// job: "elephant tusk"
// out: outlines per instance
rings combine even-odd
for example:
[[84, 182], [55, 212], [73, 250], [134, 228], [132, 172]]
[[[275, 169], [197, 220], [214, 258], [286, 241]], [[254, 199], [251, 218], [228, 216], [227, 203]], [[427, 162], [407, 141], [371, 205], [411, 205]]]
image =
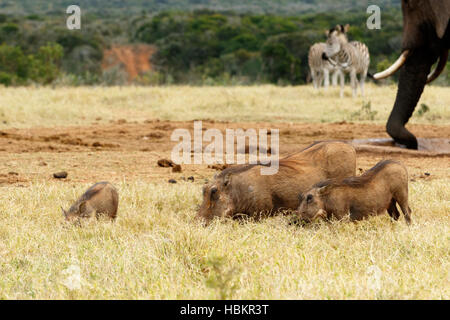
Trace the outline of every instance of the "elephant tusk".
[[430, 83], [436, 79], [441, 74], [445, 67], [447, 62], [448, 56], [448, 50], [446, 50], [444, 49], [440, 56], [438, 64], [434, 70], [428, 75], [426, 84]]
[[381, 72], [375, 74], [373, 77], [376, 80], [378, 80], [386, 78], [392, 75], [399, 70], [401, 66], [405, 63], [407, 58], [409, 54], [409, 50], [404, 50], [406, 51], [403, 51], [399, 58], [387, 69]]

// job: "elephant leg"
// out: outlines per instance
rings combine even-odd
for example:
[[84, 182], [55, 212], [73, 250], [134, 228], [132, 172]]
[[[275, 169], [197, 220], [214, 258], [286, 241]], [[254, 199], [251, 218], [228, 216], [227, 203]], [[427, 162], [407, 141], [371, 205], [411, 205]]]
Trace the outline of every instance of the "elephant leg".
[[409, 149], [417, 149], [418, 145], [416, 137], [404, 127], [411, 117], [423, 91], [427, 78], [427, 76], [430, 71], [431, 67], [438, 57], [437, 53], [425, 48], [420, 48], [413, 51], [407, 59], [400, 71], [399, 81], [397, 94], [394, 106], [387, 123], [386, 128], [389, 135], [398, 143], [404, 145]]

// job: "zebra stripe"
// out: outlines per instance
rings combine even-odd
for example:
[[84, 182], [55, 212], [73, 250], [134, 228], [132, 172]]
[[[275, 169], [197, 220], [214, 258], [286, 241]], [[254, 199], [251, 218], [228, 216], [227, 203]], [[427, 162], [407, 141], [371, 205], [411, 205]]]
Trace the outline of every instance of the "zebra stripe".
[[314, 87], [319, 88], [323, 80], [325, 88], [327, 88], [329, 84], [329, 73], [333, 71], [333, 85], [335, 85], [337, 81], [337, 77], [340, 73], [340, 68], [332, 65], [329, 61], [323, 59], [322, 56], [325, 51], [326, 43], [314, 43], [310, 48], [308, 56], [308, 62]]
[[[337, 66], [340, 66], [345, 73], [350, 73], [351, 83], [354, 97], [356, 95], [357, 77], [358, 73], [360, 77], [359, 81], [361, 93], [364, 97], [364, 82], [366, 78], [370, 61], [370, 55], [367, 46], [363, 43], [356, 41], [348, 42], [347, 36], [345, 30], [342, 26], [339, 26], [329, 31], [326, 45], [325, 52], [331, 63]], [[341, 84], [341, 96], [343, 96], [343, 89]]]

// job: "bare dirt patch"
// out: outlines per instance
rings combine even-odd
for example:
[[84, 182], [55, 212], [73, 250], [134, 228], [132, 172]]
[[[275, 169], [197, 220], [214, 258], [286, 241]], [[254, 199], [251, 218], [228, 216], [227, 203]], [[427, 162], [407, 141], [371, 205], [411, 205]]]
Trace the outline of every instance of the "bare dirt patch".
[[154, 53], [155, 49], [151, 46], [143, 44], [139, 44], [137, 45], [115, 45], [104, 51], [104, 57], [102, 63], [102, 69], [106, 70], [110, 68], [118, 66], [123, 68], [128, 75], [128, 80], [131, 81], [135, 79], [139, 74], [152, 70], [150, 59]]
[[[132, 123], [124, 121], [101, 125], [77, 127], [36, 128], [24, 129], [8, 129], [0, 132], [0, 184], [12, 184], [53, 179], [52, 173], [62, 171], [68, 171], [68, 178], [60, 181], [62, 183], [79, 181], [92, 182], [103, 180], [120, 181], [127, 180], [160, 181], [166, 183], [170, 179], [182, 180], [190, 176], [195, 177], [195, 182], [200, 184], [212, 177], [218, 168], [213, 165], [182, 165], [182, 172], [173, 172], [172, 167], [158, 167], [158, 159], [170, 159], [171, 151], [176, 142], [170, 140], [171, 132], [177, 128], [185, 128], [193, 132], [193, 121], [170, 121], [148, 120], [141, 123]], [[300, 150], [314, 141], [367, 139], [376, 138], [388, 139], [383, 125], [347, 123], [347, 122], [321, 124], [282, 123], [243, 123], [208, 121], [203, 121], [203, 129], [216, 128], [225, 133], [226, 128], [238, 129], [261, 128], [280, 130], [280, 154], [283, 156]], [[413, 179], [429, 180], [450, 177], [450, 169], [448, 165], [450, 156], [443, 148], [439, 154], [437, 139], [450, 136], [450, 126], [420, 125], [413, 125], [408, 127], [418, 136], [433, 144], [434, 151], [412, 151], [388, 146], [358, 145], [358, 166], [363, 171], [369, 168], [381, 159], [392, 158], [401, 160], [407, 165]], [[18, 175], [9, 175], [13, 171]]]

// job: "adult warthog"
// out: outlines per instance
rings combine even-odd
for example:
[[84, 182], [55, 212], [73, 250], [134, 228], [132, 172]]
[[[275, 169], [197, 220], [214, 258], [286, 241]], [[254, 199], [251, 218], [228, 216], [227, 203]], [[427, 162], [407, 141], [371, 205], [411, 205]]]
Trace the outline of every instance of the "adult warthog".
[[214, 217], [234, 217], [242, 215], [254, 218], [276, 214], [287, 209], [297, 209], [299, 205], [299, 193], [306, 192], [315, 184], [325, 179], [342, 178], [355, 175], [356, 165], [356, 152], [351, 145], [340, 142], [318, 142], [301, 151], [280, 160], [278, 173], [271, 175], [261, 175], [261, 165], [240, 165], [227, 168], [215, 177], [212, 182], [203, 187], [203, 202], [199, 208], [198, 215], [205, 223], [209, 223]]

